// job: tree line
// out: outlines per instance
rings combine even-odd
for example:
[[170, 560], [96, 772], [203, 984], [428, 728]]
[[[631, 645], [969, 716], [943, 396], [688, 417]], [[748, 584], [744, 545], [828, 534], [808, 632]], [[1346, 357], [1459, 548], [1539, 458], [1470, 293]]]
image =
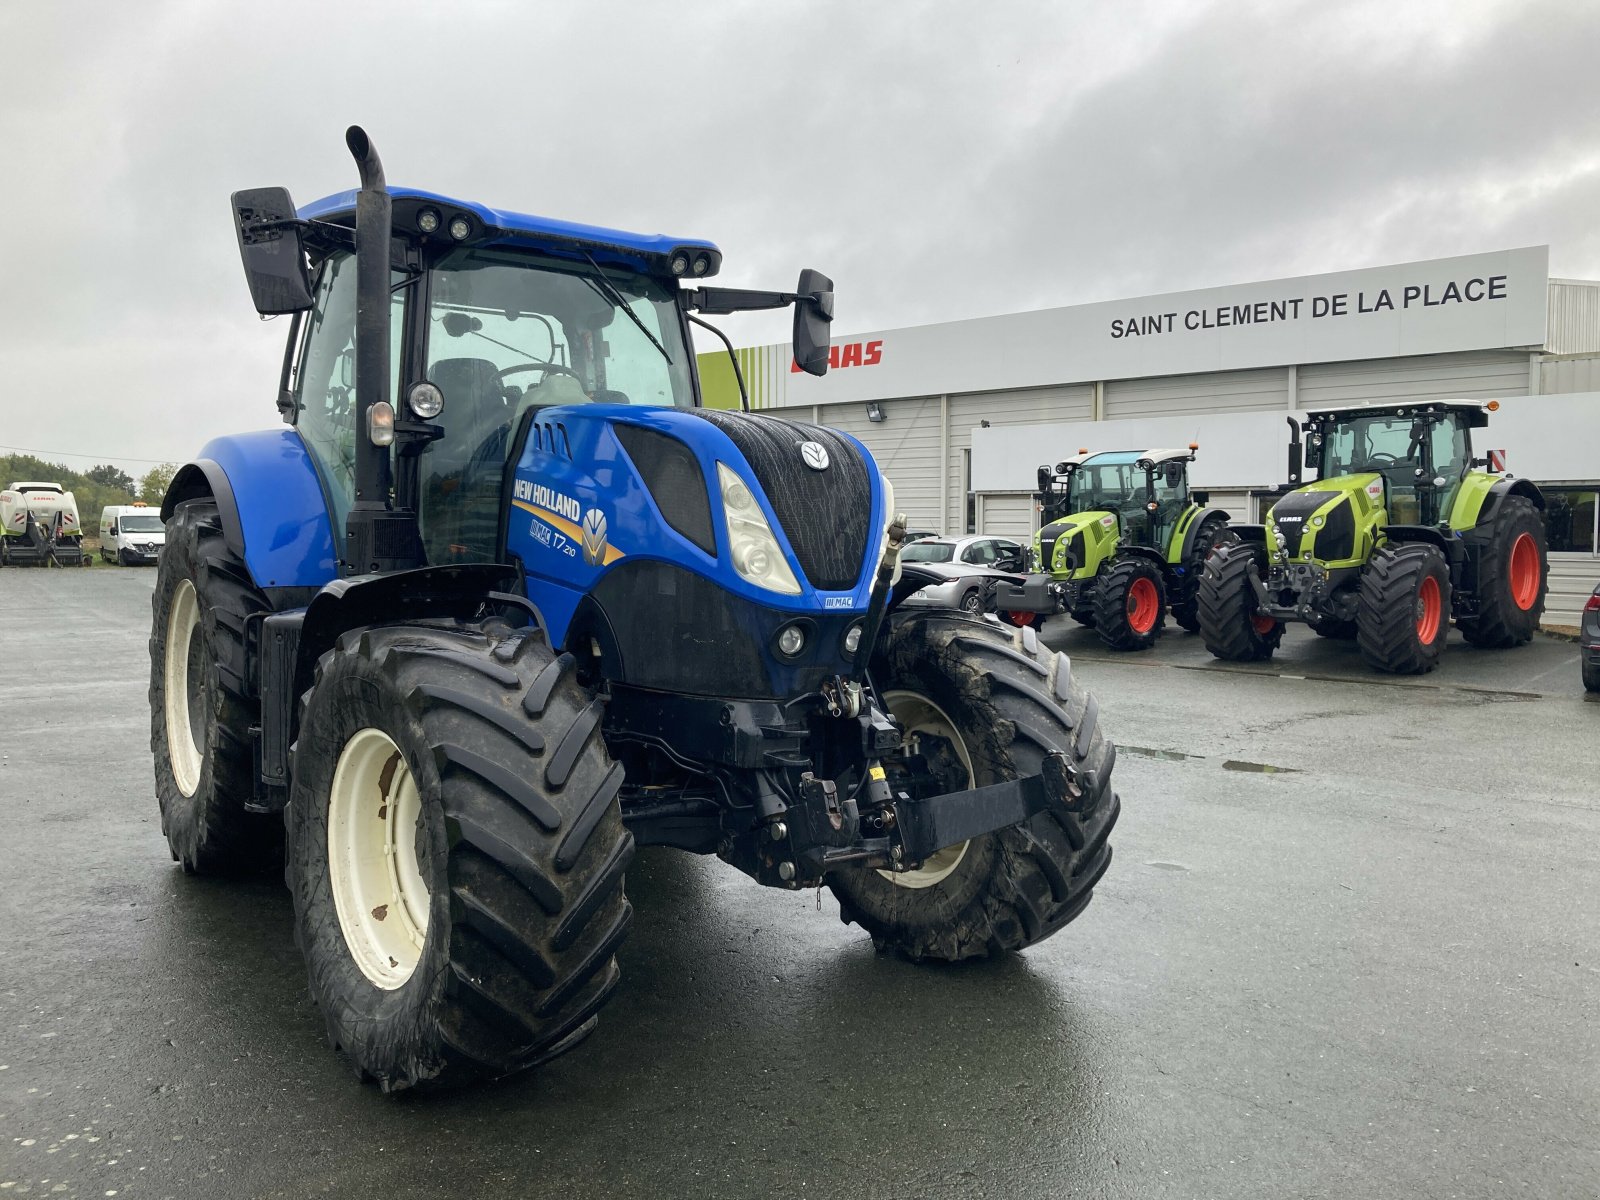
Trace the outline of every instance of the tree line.
[[92, 535], [98, 531], [100, 513], [106, 505], [128, 504], [141, 501], [154, 507], [159, 505], [177, 469], [177, 464], [165, 463], [153, 467], [137, 479], [111, 464], [99, 464], [83, 472], [27, 454], [0, 455], [0, 489], [16, 482], [55, 482], [74, 494], [83, 528]]

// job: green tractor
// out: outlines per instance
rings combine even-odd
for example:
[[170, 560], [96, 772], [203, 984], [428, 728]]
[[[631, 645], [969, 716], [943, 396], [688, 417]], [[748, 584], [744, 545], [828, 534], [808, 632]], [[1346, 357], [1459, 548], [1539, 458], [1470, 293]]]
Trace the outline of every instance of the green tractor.
[[[1240, 540], [1221, 547], [1207, 563], [1199, 589], [1200, 626], [1208, 649], [1221, 660], [1265, 660], [1278, 648], [1286, 620], [1306, 621], [1321, 636], [1356, 639], [1365, 662], [1380, 671], [1420, 674], [1436, 667], [1452, 618], [1468, 642], [1479, 647], [1509, 647], [1529, 642], [1540, 621], [1548, 582], [1542, 495], [1532, 483], [1488, 470], [1493, 460], [1472, 458], [1470, 430], [1485, 427], [1497, 403], [1427, 402], [1312, 411], [1303, 423], [1290, 418], [1289, 491], [1272, 506], [1264, 525], [1233, 526]], [[1302, 472], [1315, 467], [1320, 478], [1299, 487]]]
[[1212, 549], [1228, 535], [1227, 512], [1207, 506], [1206, 494], [1188, 490], [1187, 469], [1198, 447], [1192, 444], [1188, 448], [1089, 453], [1037, 470], [1042, 524], [1034, 540], [1034, 558], [1042, 574], [998, 587], [994, 606], [1014, 624], [1025, 624], [1051, 612], [1064, 612], [1097, 631], [1107, 645], [1116, 650], [1147, 650], [1161, 631], [1169, 605], [1176, 623], [1192, 632], [1198, 628], [1196, 597], [1198, 577]]

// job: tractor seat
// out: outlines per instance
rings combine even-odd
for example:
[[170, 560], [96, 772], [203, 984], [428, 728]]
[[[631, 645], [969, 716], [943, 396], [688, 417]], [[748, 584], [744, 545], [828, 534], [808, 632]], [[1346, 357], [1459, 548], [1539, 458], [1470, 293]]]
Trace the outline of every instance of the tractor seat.
[[527, 388], [516, 402], [512, 420], [513, 428], [518, 427], [524, 413], [530, 409], [550, 406], [588, 403], [592, 400], [576, 378], [565, 373], [547, 372], [539, 384]]
[[429, 370], [429, 379], [444, 392], [445, 406], [436, 423], [443, 426], [446, 435], [428, 450], [441, 468], [446, 463], [462, 464], [472, 459], [481, 448], [510, 423], [512, 415], [498, 369], [489, 360], [474, 358], [439, 359]]

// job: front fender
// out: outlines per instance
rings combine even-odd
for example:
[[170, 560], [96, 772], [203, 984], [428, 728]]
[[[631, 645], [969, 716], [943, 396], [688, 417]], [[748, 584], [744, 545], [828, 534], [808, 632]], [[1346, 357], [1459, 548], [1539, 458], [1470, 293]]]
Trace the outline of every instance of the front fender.
[[169, 520], [178, 503], [210, 495], [216, 500], [227, 545], [244, 559], [257, 587], [320, 587], [339, 575], [334, 539], [324, 494], [316, 469], [297, 430], [285, 429], [226, 436], [207, 442], [196, 459], [179, 469], [162, 502], [162, 520]]

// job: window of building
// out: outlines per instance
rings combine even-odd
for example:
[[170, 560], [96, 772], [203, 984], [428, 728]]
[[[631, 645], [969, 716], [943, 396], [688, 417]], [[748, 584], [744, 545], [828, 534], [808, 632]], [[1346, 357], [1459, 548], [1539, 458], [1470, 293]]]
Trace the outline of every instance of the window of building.
[[1600, 533], [1596, 523], [1600, 513], [1600, 490], [1591, 487], [1540, 486], [1546, 501], [1545, 517], [1547, 548], [1550, 552], [1595, 553]]

